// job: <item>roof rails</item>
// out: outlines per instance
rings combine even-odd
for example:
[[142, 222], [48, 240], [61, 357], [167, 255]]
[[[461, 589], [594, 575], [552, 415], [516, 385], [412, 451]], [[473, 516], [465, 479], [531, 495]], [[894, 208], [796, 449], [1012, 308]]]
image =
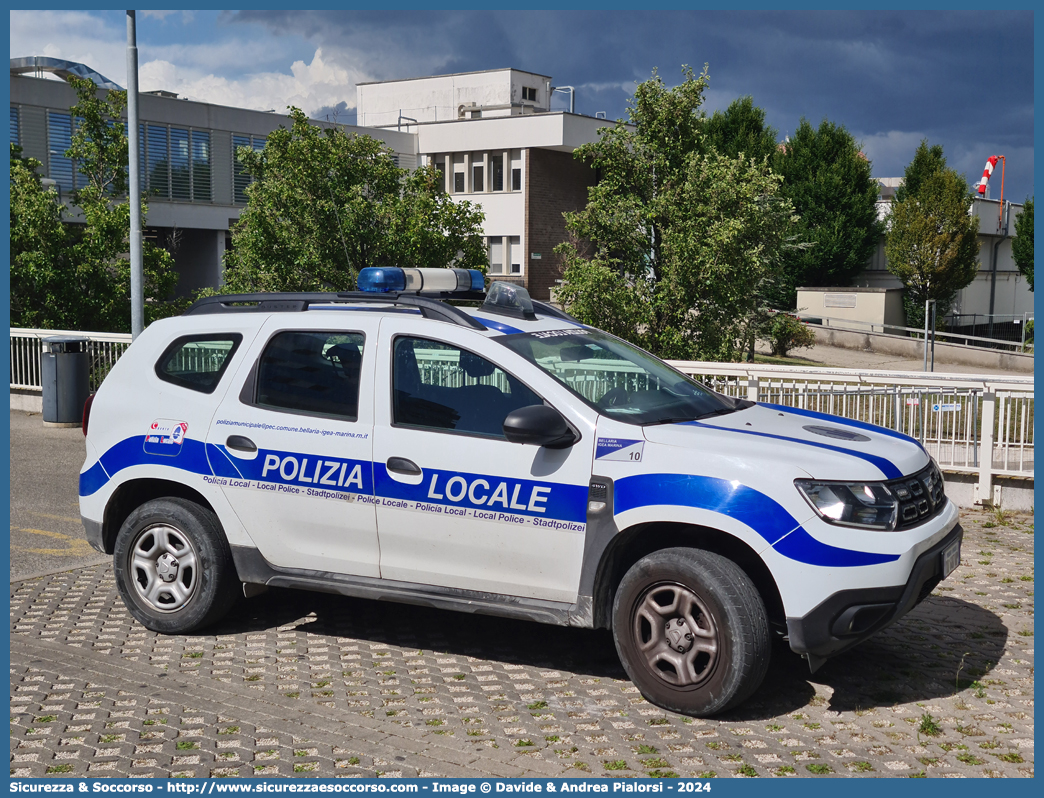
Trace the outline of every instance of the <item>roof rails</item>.
[[[196, 300], [182, 315], [198, 315], [220, 313], [265, 312], [305, 312], [312, 304], [385, 304], [416, 308], [424, 317], [447, 322], [483, 331], [487, 329], [480, 321], [445, 301], [444, 299], [483, 301], [486, 295], [481, 292], [448, 293], [424, 296], [413, 293], [400, 293], [342, 292], [338, 293], [277, 292], [219, 295]], [[575, 318], [547, 303], [533, 301], [533, 307], [543, 316], [579, 323]]]
[[[197, 315], [219, 313], [265, 312], [298, 312], [308, 310], [311, 305], [322, 304], [388, 304], [416, 308], [424, 317], [447, 322], [483, 331], [488, 329], [475, 318], [435, 296], [422, 296], [412, 293], [372, 293], [368, 292], [316, 293], [290, 293], [261, 293], [221, 295], [203, 298], [193, 303], [182, 315]], [[484, 299], [484, 294], [477, 292], [446, 294], [446, 298], [461, 299]]]

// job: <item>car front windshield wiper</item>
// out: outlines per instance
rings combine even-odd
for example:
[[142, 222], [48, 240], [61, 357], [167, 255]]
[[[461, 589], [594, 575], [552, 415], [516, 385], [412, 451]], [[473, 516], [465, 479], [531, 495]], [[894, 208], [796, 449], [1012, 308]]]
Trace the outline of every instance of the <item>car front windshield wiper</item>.
[[734, 408], [720, 408], [715, 410], [700, 414], [671, 417], [656, 420], [643, 423], [642, 426], [652, 426], [676, 423], [683, 423], [720, 415], [730, 414], [737, 410]]

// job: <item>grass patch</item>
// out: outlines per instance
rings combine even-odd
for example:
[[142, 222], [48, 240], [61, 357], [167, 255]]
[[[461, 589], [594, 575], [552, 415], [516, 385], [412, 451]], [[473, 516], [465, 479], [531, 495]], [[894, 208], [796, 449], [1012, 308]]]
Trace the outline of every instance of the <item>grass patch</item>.
[[526, 738], [520, 738], [513, 743], [513, 747], [531, 747], [536, 744], [530, 739]]
[[973, 754], [968, 752], [957, 754], [956, 759], [964, 764], [976, 766], [979, 765], [984, 764], [984, 760], [980, 759]]
[[73, 765], [67, 763], [53, 766], [49, 766], [46, 770], [46, 774], [56, 774], [67, 773], [73, 770]]
[[789, 775], [796, 774], [795, 768], [789, 765], [785, 765], [775, 769], [773, 772], [777, 775], [783, 776], [784, 775]]
[[643, 755], [655, 754], [659, 753], [656, 747], [645, 744], [639, 744], [634, 750], [636, 754]]
[[545, 741], [551, 743], [555, 743], [560, 742], [561, 738], [557, 735], [550, 735], [545, 737]]
[[658, 770], [647, 771], [646, 776], [652, 778], [680, 778], [679, 774], [670, 770]]
[[204, 652], [200, 651], [195, 651], [191, 652], [187, 652], [183, 654], [183, 658], [198, 659], [203, 657]]
[[1024, 761], [1023, 757], [1017, 752], [1012, 752], [1002, 755], [997, 755], [1000, 760], [1010, 763], [1023, 763]]
[[648, 723], [649, 725], [654, 726], [666, 725], [670, 722], [667, 718], [663, 717], [664, 718], [654, 718], [649, 720]]
[[462, 673], [458, 673], [453, 676], [453, 679], [458, 680], [464, 680], [466, 677], [466, 675]]
[[42, 715], [34, 718], [34, 723], [48, 723], [53, 722], [57, 720], [57, 715]]
[[805, 769], [816, 775], [825, 775], [833, 772], [832, 769], [829, 765], [818, 763], [807, 764]]
[[199, 744], [193, 741], [184, 740], [176, 742], [176, 750], [195, 750], [199, 748]]
[[758, 777], [758, 773], [756, 771], [750, 764], [745, 764], [739, 768], [737, 772], [742, 775], [746, 777]]
[[657, 757], [641, 760], [641, 764], [646, 768], [662, 768], [669, 767], [669, 763], [661, 757]]
[[857, 772], [870, 772], [874, 770], [874, 768], [870, 762], [864, 761], [855, 762], [850, 765], [851, 769]]
[[541, 700], [532, 703], [528, 705], [528, 710], [539, 710], [546, 709], [548, 705], [546, 701]]
[[240, 726], [232, 726], [221, 729], [217, 732], [220, 735], [226, 735], [237, 734], [240, 730]]
[[444, 721], [440, 719], [430, 719], [425, 721], [425, 725], [430, 726], [436, 727], [445, 725]]
[[612, 771], [623, 770], [627, 769], [627, 765], [625, 760], [614, 760], [612, 761], [604, 761], [603, 764], [604, 769]]
[[921, 717], [918, 729], [918, 733], [930, 737], [941, 736], [942, 730], [938, 723], [930, 714], [924, 713]]

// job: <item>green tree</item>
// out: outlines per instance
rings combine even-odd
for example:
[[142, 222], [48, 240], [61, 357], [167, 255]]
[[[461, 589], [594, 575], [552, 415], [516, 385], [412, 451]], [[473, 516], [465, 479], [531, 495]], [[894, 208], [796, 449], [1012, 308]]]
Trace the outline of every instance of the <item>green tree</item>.
[[54, 187], [44, 190], [37, 172], [41, 162], [31, 158], [21, 159], [20, 148], [12, 144], [10, 167], [10, 305], [12, 326], [61, 328], [52, 321], [53, 310], [63, 298], [61, 275], [69, 272], [67, 243], [69, 237], [62, 221], [62, 207]]
[[707, 147], [712, 147], [721, 154], [737, 159], [741, 153], [748, 159], [752, 158], [760, 162], [766, 158], [771, 158], [777, 149], [777, 130], [765, 124], [765, 111], [754, 105], [752, 97], [748, 95], [737, 99], [724, 111], [715, 111], [713, 115], [706, 120], [704, 127]]
[[903, 183], [897, 188], [894, 199], [895, 202], [903, 202], [910, 195], [915, 195], [919, 192], [921, 184], [926, 177], [946, 169], [946, 161], [941, 144], [929, 146], [927, 140], [923, 139], [920, 143], [912, 161], [905, 170]]
[[[72, 77], [68, 80], [77, 93], [77, 103], [69, 111], [78, 121], [66, 156], [72, 159], [87, 182], [71, 195], [72, 210], [62, 212], [53, 189], [44, 193], [35, 172], [38, 162], [12, 157], [11, 171], [12, 191], [12, 323], [46, 328], [130, 332], [130, 270], [128, 252], [130, 209], [126, 199], [128, 146], [124, 123], [119, 121], [126, 106], [126, 92], [110, 91], [101, 99], [93, 81]], [[143, 248], [145, 322], [177, 312], [179, 305], [170, 300], [178, 280], [170, 254], [146, 241]], [[67, 215], [73, 222], [62, 222]], [[147, 209], [143, 201], [142, 218]]]
[[972, 282], [978, 267], [978, 218], [970, 214], [971, 199], [965, 179], [953, 169], [941, 170], [920, 176], [917, 194], [908, 193], [903, 201], [894, 202], [889, 218], [889, 229], [886, 242], [886, 255], [889, 270], [901, 280], [905, 288], [904, 301], [906, 306], [908, 326], [919, 327], [924, 323], [924, 305], [926, 300], [936, 300], [936, 317], [941, 320], [947, 313], [957, 292]]
[[788, 309], [796, 307], [796, 288], [802, 286], [845, 286], [865, 268], [883, 231], [876, 209], [878, 186], [872, 175], [871, 164], [861, 152], [858, 143], [844, 127], [825, 120], [815, 129], [804, 118], [791, 138], [773, 157], [773, 169], [785, 179], [780, 193], [792, 202], [798, 219], [789, 234], [805, 246], [788, 248], [784, 255], [782, 276], [771, 296], [777, 307]]
[[599, 171], [599, 182], [590, 189], [587, 208], [566, 215], [566, 225], [574, 239], [555, 249], [564, 259], [563, 283], [556, 296], [580, 319], [612, 332], [664, 357], [692, 359], [733, 359], [746, 345], [760, 316], [764, 288], [771, 278], [787, 226], [792, 220], [791, 205], [777, 197], [780, 179], [761, 161], [728, 157], [706, 147], [700, 108], [708, 78], [706, 71], [698, 77], [685, 66], [683, 83], [669, 90], [657, 74], [638, 86], [629, 108], [630, 127], [622, 123], [602, 131], [599, 141], [580, 146], [574, 155]]
[[263, 150], [240, 149], [237, 156], [254, 181], [247, 189], [248, 203], [233, 231], [233, 250], [227, 254], [224, 292], [353, 290], [359, 269], [378, 266], [486, 268], [487, 260], [481, 233], [482, 212], [472, 203], [453, 201], [444, 191], [433, 165], [411, 173], [394, 165], [391, 151], [375, 138], [346, 133], [342, 128], [322, 129], [310, 123], [302, 111], [290, 108], [291, 126], [270, 133]]
[[1034, 201], [1032, 197], [1026, 200], [1022, 211], [1015, 221], [1015, 237], [1012, 241], [1012, 251], [1013, 257], [1020, 271], [1026, 277], [1031, 293], [1034, 289], [1034, 254], [1033, 249]]

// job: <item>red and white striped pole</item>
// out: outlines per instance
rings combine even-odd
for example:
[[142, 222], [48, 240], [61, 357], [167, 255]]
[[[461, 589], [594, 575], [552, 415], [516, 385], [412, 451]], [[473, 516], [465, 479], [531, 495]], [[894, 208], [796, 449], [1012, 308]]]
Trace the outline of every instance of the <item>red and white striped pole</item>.
[[979, 182], [977, 190], [980, 195], [984, 196], [986, 191], [986, 187], [995, 168], [997, 161], [1000, 160], [1002, 167], [1002, 175], [999, 218], [998, 219], [998, 230], [1002, 224], [1004, 204], [1003, 198], [1004, 184], [1004, 174], [1006, 163], [1005, 156], [1001, 155], [999, 156], [990, 156], [987, 161], [981, 181]]
[[991, 156], [988, 159], [984, 169], [982, 178], [979, 183], [977, 190], [979, 194], [984, 196], [986, 192], [986, 188], [998, 160], [998, 156]]

